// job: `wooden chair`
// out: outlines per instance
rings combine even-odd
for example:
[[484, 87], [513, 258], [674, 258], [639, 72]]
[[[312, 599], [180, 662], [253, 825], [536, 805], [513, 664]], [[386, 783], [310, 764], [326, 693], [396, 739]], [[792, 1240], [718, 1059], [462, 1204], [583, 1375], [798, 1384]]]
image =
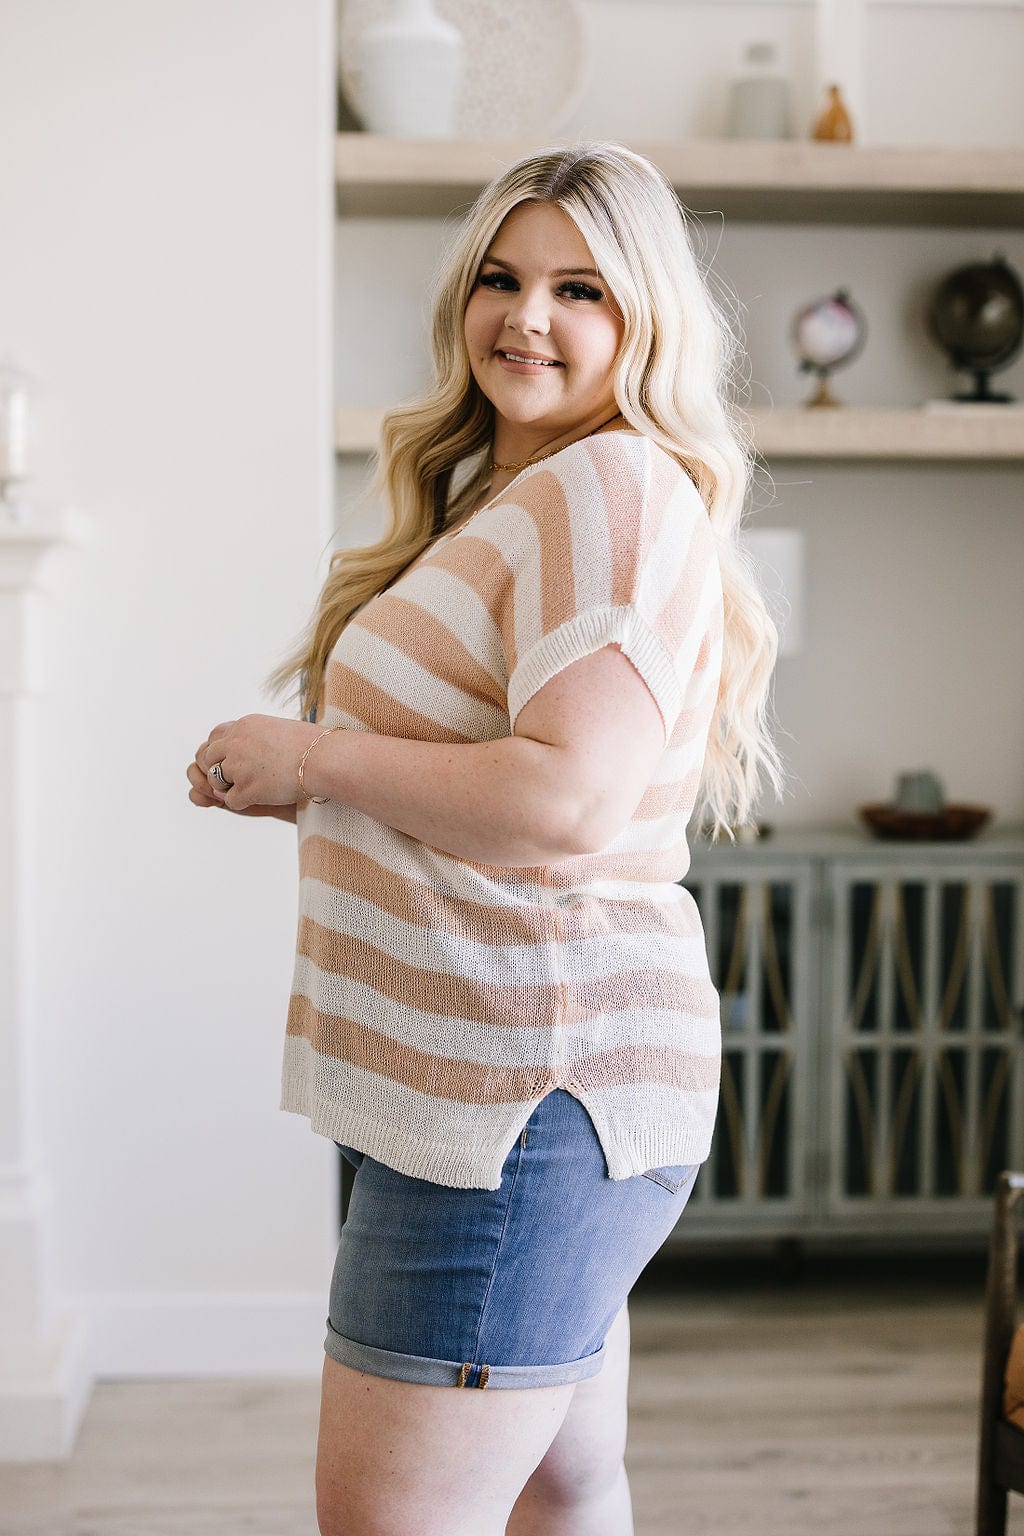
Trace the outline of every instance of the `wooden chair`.
[[1002, 1172], [997, 1180], [987, 1273], [979, 1446], [976, 1536], [1005, 1536], [1008, 1491], [1024, 1493], [1024, 1432], [1004, 1416], [1004, 1374], [1017, 1324], [1017, 1264], [1018, 1246], [1016, 1206], [1024, 1189], [1024, 1173]]

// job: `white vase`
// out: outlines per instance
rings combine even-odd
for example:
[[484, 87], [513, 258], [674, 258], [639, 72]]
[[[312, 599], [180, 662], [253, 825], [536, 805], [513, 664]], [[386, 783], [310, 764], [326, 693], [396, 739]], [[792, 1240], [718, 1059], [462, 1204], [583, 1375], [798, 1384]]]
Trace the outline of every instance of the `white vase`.
[[455, 136], [464, 58], [463, 40], [458, 29], [437, 15], [430, 0], [392, 0], [389, 18], [366, 29], [361, 43], [362, 115], [368, 131], [398, 137], [447, 139]]
[[731, 82], [727, 113], [727, 137], [746, 140], [778, 140], [792, 137], [789, 81], [775, 72], [775, 49], [772, 43], [751, 43], [746, 47], [742, 74]]

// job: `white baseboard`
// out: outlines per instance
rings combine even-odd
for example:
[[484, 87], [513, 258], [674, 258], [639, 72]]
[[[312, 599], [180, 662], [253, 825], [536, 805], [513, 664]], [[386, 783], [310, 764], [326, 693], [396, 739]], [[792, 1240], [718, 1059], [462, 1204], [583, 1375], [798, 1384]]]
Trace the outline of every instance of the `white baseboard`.
[[54, 1461], [70, 1458], [94, 1383], [89, 1360], [89, 1328], [82, 1315], [71, 1310], [63, 1315], [44, 1349], [34, 1346], [15, 1359], [15, 1351], [6, 1351], [0, 1375], [0, 1463]]
[[274, 1377], [320, 1379], [328, 1297], [323, 1293], [256, 1297], [244, 1295], [159, 1295], [80, 1294], [71, 1300], [42, 1358], [5, 1359], [0, 1374], [0, 1463], [68, 1460], [71, 1454], [95, 1382], [104, 1380], [197, 1377], [265, 1378]]

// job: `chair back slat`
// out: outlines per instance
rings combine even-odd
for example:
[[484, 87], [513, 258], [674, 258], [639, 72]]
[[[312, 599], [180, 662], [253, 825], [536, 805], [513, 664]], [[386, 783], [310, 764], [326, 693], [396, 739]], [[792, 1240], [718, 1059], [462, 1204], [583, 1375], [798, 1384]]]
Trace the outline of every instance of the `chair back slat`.
[[1024, 1481], [1018, 1476], [1017, 1458], [999, 1454], [1004, 1402], [1004, 1380], [1006, 1364], [1016, 1326], [1018, 1245], [1016, 1210], [1024, 1188], [1024, 1173], [1003, 1171], [997, 1179], [987, 1268], [980, 1418], [976, 1536], [1005, 1536], [1007, 1487], [1024, 1492]]

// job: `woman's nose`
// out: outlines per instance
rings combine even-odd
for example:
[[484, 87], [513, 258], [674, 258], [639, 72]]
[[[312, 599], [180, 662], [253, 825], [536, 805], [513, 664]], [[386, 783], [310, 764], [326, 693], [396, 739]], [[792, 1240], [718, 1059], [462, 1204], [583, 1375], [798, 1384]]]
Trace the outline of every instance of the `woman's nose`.
[[513, 295], [506, 318], [506, 328], [524, 333], [547, 334], [549, 327], [549, 318], [547, 306], [542, 295], [523, 290]]

